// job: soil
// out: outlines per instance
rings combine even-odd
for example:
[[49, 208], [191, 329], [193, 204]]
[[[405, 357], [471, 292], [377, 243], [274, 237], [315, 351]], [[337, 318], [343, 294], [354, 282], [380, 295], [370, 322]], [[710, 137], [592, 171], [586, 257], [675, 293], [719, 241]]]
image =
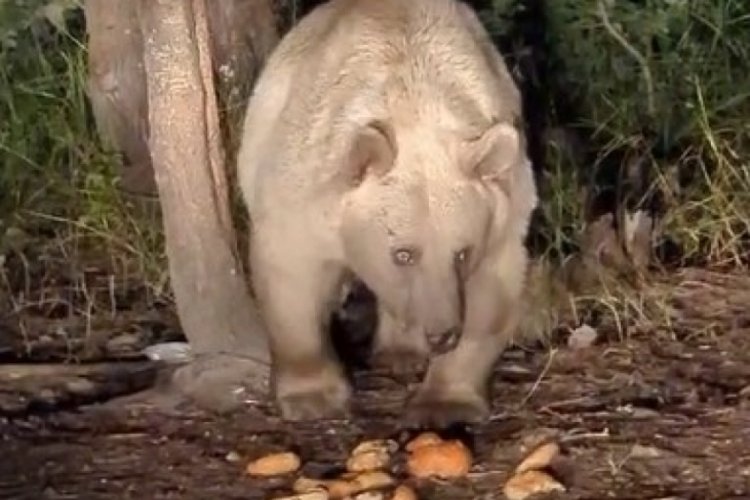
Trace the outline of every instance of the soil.
[[[562, 455], [549, 470], [566, 488], [565, 492], [538, 498], [592, 499], [750, 499], [750, 278], [692, 271], [675, 275], [669, 297], [671, 330], [653, 325], [619, 331], [598, 324], [599, 338], [593, 345], [573, 349], [563, 331], [549, 344], [511, 348], [497, 366], [492, 419], [474, 428], [447, 429], [443, 434], [463, 439], [474, 452], [474, 464], [468, 477], [457, 481], [411, 480], [404, 473], [402, 461], [396, 460], [393, 475], [417, 488], [421, 499], [503, 499], [502, 486], [531, 443], [552, 436], [561, 443]], [[151, 363], [137, 359], [107, 360], [94, 364], [0, 365], [0, 498], [35, 499], [180, 498], [267, 499], [290, 494], [294, 474], [271, 479], [252, 478], [244, 472], [247, 461], [272, 451], [295, 450], [303, 457], [303, 473], [321, 477], [339, 472], [350, 449], [362, 439], [388, 437], [403, 441], [413, 434], [400, 424], [399, 415], [414, 380], [401, 381], [383, 369], [358, 367], [354, 372], [355, 416], [348, 422], [285, 423], [264, 403], [249, 402], [247, 408], [229, 415], [216, 416], [187, 405], [164, 407], [148, 391], [122, 396], [149, 387], [157, 371]]]

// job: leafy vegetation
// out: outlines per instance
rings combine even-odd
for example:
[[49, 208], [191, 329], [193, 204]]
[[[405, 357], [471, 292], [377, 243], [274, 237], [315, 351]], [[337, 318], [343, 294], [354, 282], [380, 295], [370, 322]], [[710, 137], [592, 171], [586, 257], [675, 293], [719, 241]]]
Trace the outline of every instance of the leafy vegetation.
[[[747, 266], [750, 245], [750, 167], [748, 161], [750, 101], [750, 4], [737, 0], [635, 0], [616, 2], [605, 0], [559, 0], [546, 2], [546, 34], [542, 42], [548, 56], [546, 89], [549, 125], [576, 131], [581, 139], [575, 161], [559, 152], [564, 143], [550, 144], [544, 212], [556, 232], [568, 227], [566, 239], [559, 234], [547, 239], [555, 246], [580, 232], [586, 207], [582, 206], [581, 185], [594, 192], [620, 188], [634, 178], [643, 185], [630, 193], [632, 200], [617, 200], [633, 209], [641, 207], [656, 210], [660, 220], [658, 237], [678, 248], [682, 263]], [[496, 0], [483, 13], [491, 30], [505, 30], [524, 11], [514, 0]]]
[[163, 287], [165, 271], [160, 230], [157, 217], [143, 217], [144, 211], [134, 211], [134, 202], [122, 194], [117, 187], [118, 157], [109, 151], [97, 136], [86, 94], [86, 52], [82, 13], [72, 2], [62, 1], [57, 3], [40, 2], [4, 2], [0, 11], [0, 218], [0, 263], [7, 258], [9, 262], [4, 268], [0, 265], [0, 289], [14, 285], [19, 262], [23, 263], [24, 280], [29, 281], [31, 275], [44, 275], [46, 266], [52, 261], [66, 261], [75, 282], [87, 259], [111, 260], [117, 274], [125, 273], [151, 288]]

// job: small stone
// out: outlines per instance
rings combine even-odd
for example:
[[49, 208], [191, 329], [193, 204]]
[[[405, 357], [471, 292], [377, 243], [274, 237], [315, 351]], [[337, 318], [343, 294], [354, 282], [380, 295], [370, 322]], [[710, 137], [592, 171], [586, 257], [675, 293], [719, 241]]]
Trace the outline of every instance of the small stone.
[[90, 396], [96, 393], [96, 385], [88, 379], [82, 378], [75, 378], [70, 380], [65, 383], [65, 390], [70, 393], [75, 395], [82, 396]]
[[241, 457], [239, 453], [233, 450], [229, 452], [228, 452], [224, 459], [228, 462], [233, 463], [239, 462], [241, 459]]
[[109, 340], [106, 345], [106, 351], [113, 353], [130, 353], [138, 351], [141, 344], [140, 336], [136, 334], [121, 334]]
[[190, 345], [185, 342], [165, 342], [163, 343], [155, 344], [148, 346], [142, 350], [144, 355], [153, 361], [163, 361], [170, 364], [178, 364], [190, 362], [193, 358]]
[[574, 330], [568, 338], [568, 347], [572, 349], [584, 349], [592, 346], [597, 339], [598, 335], [595, 329], [588, 325], [584, 324]]

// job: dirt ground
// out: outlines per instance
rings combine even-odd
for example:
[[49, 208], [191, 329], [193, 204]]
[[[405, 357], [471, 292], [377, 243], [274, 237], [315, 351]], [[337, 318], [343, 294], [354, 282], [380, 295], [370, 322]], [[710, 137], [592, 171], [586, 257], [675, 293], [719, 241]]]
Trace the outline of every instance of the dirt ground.
[[[401, 461], [394, 462], [393, 475], [415, 487], [422, 499], [503, 499], [502, 487], [530, 442], [553, 434], [562, 445], [562, 457], [552, 465], [552, 473], [568, 491], [537, 498], [603, 499], [750, 499], [750, 300], [750, 278], [690, 271], [677, 275], [670, 299], [672, 330], [634, 328], [618, 335], [600, 327], [600, 339], [593, 345], [575, 350], [566, 343], [566, 334], [557, 335], [552, 345], [515, 348], [505, 354], [495, 377], [493, 418], [475, 429], [451, 429], [447, 434], [465, 440], [475, 455], [470, 476], [457, 482], [408, 480]], [[383, 371], [360, 369], [354, 373], [356, 415], [350, 422], [298, 425], [283, 424], [267, 407], [256, 404], [234, 414], [217, 417], [186, 406], [171, 411], [149, 404], [147, 398], [109, 398], [148, 387], [154, 376], [153, 366], [133, 358], [114, 363], [69, 368], [64, 377], [78, 382], [62, 388], [54, 365], [45, 365], [49, 373], [34, 365], [0, 365], [7, 377], [0, 379], [0, 498], [35, 499], [179, 498], [184, 499], [268, 499], [291, 493], [292, 476], [263, 480], [249, 477], [244, 471], [247, 461], [268, 452], [291, 449], [301, 454], [304, 474], [323, 477], [338, 472], [351, 448], [362, 439], [389, 437], [401, 441], [411, 436], [398, 422], [409, 387]], [[18, 349], [8, 340], [4, 359]], [[87, 405], [87, 393], [105, 401]], [[124, 334], [134, 335], [132, 326]]]

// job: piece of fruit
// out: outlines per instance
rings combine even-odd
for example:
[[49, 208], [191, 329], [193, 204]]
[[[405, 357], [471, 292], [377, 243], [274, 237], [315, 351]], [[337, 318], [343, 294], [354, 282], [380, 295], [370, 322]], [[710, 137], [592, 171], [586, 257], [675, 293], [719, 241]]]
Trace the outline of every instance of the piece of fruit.
[[394, 441], [388, 440], [372, 440], [363, 442], [356, 446], [347, 460], [346, 467], [348, 471], [355, 472], [363, 472], [376, 470], [386, 468], [390, 462], [392, 453], [396, 451], [398, 446]]
[[246, 470], [248, 474], [256, 476], [271, 476], [287, 474], [298, 470], [301, 464], [300, 458], [294, 452], [282, 452], [264, 456], [253, 461], [248, 464]]
[[327, 490], [326, 484], [326, 480], [315, 479], [302, 476], [295, 480], [292, 486], [293, 491], [296, 493], [304, 493], [309, 492], [315, 490], [322, 489]]
[[381, 471], [372, 471], [360, 473], [345, 473], [341, 477], [333, 479], [314, 479], [303, 477], [298, 478], [293, 485], [293, 490], [297, 493], [302, 493], [317, 489], [326, 489], [331, 499], [340, 499], [355, 495], [362, 492], [384, 488], [393, 485], [394, 481], [390, 475]]
[[516, 467], [515, 472], [517, 474], [532, 470], [539, 470], [549, 466], [553, 459], [559, 454], [560, 450], [559, 445], [555, 442], [548, 442], [536, 448]]
[[377, 491], [368, 491], [361, 493], [357, 494], [350, 498], [353, 500], [385, 500], [385, 496], [384, 496], [383, 492]]
[[329, 494], [324, 490], [316, 490], [289, 496], [281, 497], [277, 497], [272, 500], [329, 500]]
[[413, 489], [405, 485], [400, 485], [394, 490], [390, 500], [418, 500], [416, 493]]
[[394, 484], [394, 480], [388, 473], [380, 471], [361, 472], [351, 480], [358, 485], [358, 492], [388, 487]]
[[420, 478], [431, 477], [436, 477], [445, 479], [465, 476], [470, 470], [472, 459], [470, 451], [461, 441], [452, 440], [433, 444], [424, 444], [413, 449], [407, 460], [407, 469], [412, 476]]
[[420, 447], [426, 445], [430, 445], [439, 444], [443, 442], [443, 440], [440, 436], [433, 432], [425, 432], [420, 434], [406, 444], [405, 448], [409, 453]]
[[564, 486], [547, 474], [543, 472], [534, 470], [530, 470], [515, 475], [508, 480], [503, 488], [503, 492], [508, 500], [524, 500], [535, 494], [552, 492], [553, 491], [565, 491]]

